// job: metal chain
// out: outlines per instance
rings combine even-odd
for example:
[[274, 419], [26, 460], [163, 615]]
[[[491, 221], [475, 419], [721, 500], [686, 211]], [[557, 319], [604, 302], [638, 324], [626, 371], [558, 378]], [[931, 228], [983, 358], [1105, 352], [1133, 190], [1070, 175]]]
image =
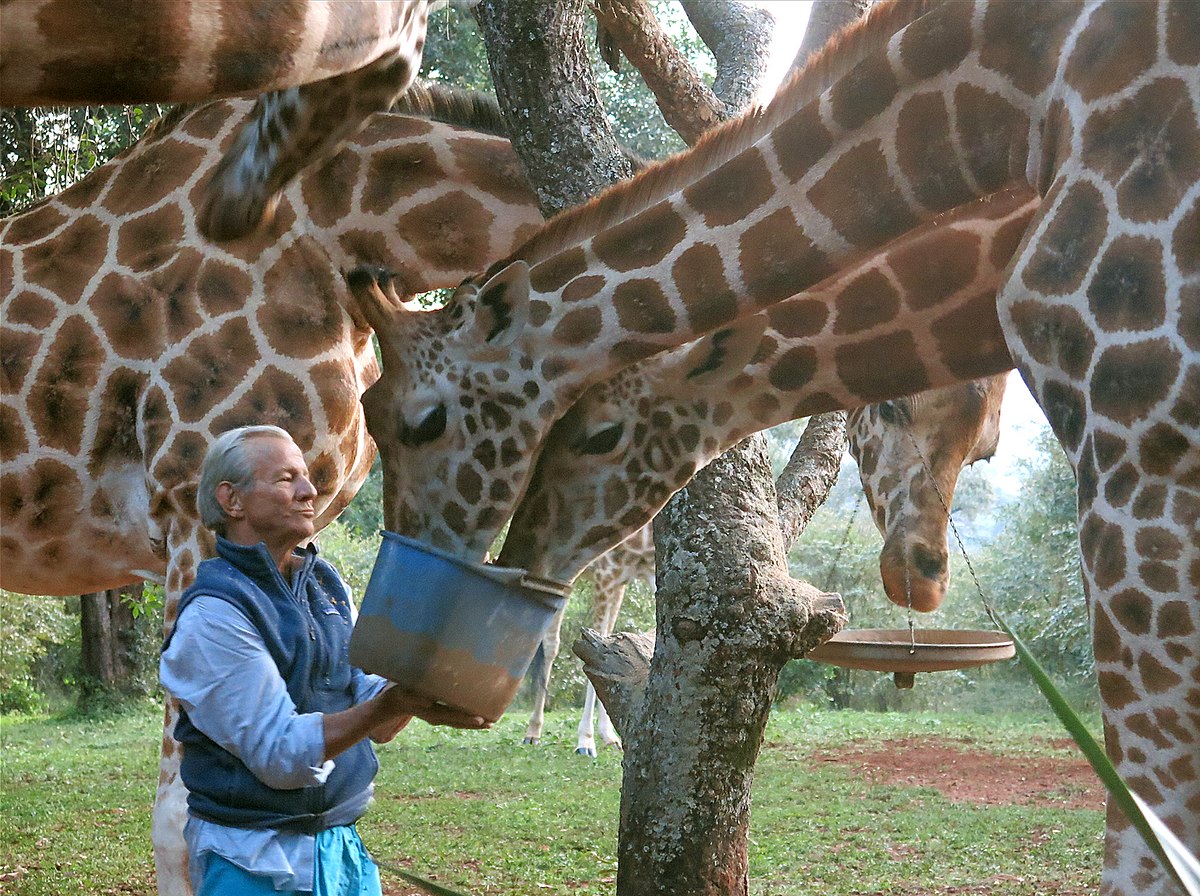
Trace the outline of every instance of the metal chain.
[[[908, 435], [914, 449], [930, 478], [939, 501], [947, 516], [948, 524], [963, 557], [983, 607], [988, 617], [997, 628], [1002, 628], [995, 616], [995, 612], [985, 595], [962, 538], [952, 517], [950, 507], [942, 491], [912, 433], [908, 430]], [[906, 578], [908, 573], [906, 563]]]
[[840, 564], [841, 559], [847, 545], [856, 516], [863, 501], [863, 496], [860, 491], [857, 497], [836, 552], [825, 575], [823, 590], [827, 592], [831, 590], [833, 582], [833, 574]]

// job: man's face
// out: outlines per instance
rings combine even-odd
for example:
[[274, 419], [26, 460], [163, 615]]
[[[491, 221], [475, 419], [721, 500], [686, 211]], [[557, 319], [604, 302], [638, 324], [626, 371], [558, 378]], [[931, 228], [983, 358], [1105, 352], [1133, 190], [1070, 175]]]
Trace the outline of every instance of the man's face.
[[236, 490], [241, 516], [233, 520], [228, 532], [234, 541], [252, 544], [262, 540], [272, 552], [289, 551], [315, 534], [314, 522], [316, 490], [308, 477], [308, 471], [301, 451], [291, 440], [270, 436], [257, 436], [249, 439], [245, 446], [254, 470], [253, 482], [245, 489]]

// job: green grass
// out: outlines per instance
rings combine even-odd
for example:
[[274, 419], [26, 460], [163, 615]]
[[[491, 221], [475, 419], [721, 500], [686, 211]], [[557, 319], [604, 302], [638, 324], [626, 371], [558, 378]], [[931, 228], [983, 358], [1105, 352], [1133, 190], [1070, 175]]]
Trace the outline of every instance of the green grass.
[[[877, 744], [895, 738], [939, 737], [999, 755], [1040, 758], [1073, 754], [1049, 743], [1064, 736], [1053, 720], [1014, 716], [843, 713], [788, 710], [775, 713], [757, 769], [751, 837], [751, 892], [757, 896], [822, 892], [823, 896], [964, 892], [1022, 896], [1094, 892], [1098, 886], [1103, 820], [1099, 811], [973, 805], [950, 802], [934, 789], [872, 784], [844, 766], [810, 761], [813, 751]], [[575, 713], [552, 713], [541, 748], [521, 746], [524, 714], [515, 710], [490, 733], [456, 732], [415, 724], [382, 750], [375, 804], [359, 829], [378, 857], [472, 894], [613, 894], [621, 756], [607, 750], [594, 762], [573, 755]], [[153, 872], [149, 833], [162, 711], [150, 706], [107, 720], [0, 718], [0, 893], [13, 896], [59, 896], [63, 894], [153, 894]], [[390, 893], [407, 892], [391, 877]]]

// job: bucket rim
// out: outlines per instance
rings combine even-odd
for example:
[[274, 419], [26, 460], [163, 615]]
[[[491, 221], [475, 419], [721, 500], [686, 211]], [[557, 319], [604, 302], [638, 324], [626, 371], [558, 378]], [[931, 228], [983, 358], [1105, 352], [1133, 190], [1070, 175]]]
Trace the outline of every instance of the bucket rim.
[[[551, 578], [533, 575], [524, 569], [470, 561], [430, 544], [383, 528], [380, 532], [383, 539], [397, 542], [404, 546], [440, 559], [503, 585], [519, 587], [526, 596], [532, 599], [540, 599], [557, 604], [569, 596], [574, 585]], [[531, 591], [540, 593], [527, 593]]]

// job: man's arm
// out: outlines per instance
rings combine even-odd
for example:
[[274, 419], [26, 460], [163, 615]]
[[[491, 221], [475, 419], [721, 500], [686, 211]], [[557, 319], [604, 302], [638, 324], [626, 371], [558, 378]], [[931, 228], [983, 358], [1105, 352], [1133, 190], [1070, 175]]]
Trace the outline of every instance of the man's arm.
[[259, 632], [239, 609], [217, 597], [199, 596], [181, 614], [170, 645], [161, 660], [160, 673], [163, 686], [181, 702], [193, 724], [216, 743], [240, 759], [264, 784], [277, 789], [293, 789], [323, 783], [333, 766], [325, 766], [322, 716], [318, 713], [299, 714]]

